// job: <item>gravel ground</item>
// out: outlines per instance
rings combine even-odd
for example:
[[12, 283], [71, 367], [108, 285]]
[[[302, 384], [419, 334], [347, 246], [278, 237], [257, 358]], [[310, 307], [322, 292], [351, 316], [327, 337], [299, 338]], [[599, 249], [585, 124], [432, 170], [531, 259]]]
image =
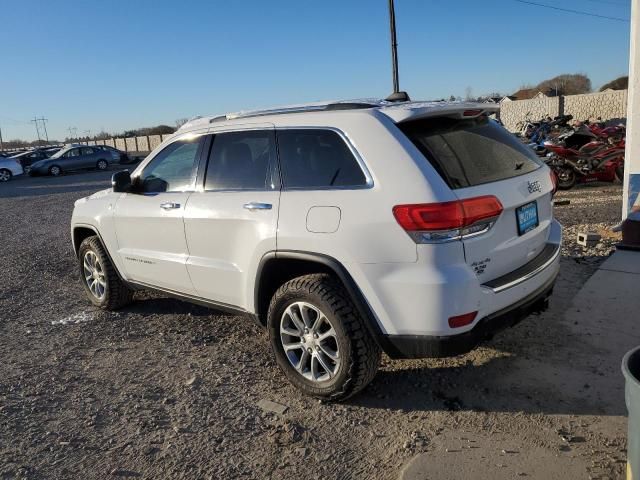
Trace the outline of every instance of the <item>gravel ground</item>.
[[266, 334], [250, 321], [156, 295], [138, 293], [136, 303], [119, 313], [96, 312], [84, 298], [70, 247], [68, 224], [74, 200], [108, 185], [108, 172], [73, 175], [58, 178], [17, 179], [0, 187], [3, 218], [0, 239], [3, 256], [0, 298], [0, 478], [275, 478], [395, 479], [412, 456], [424, 452], [448, 474], [438, 478], [455, 478], [454, 472], [482, 467], [498, 473], [493, 478], [553, 478], [552, 472], [575, 478], [620, 478], [623, 474], [625, 451], [624, 399], [610, 397], [597, 363], [614, 360], [585, 347], [591, 341], [561, 320], [577, 291], [611, 249], [613, 239], [607, 238], [601, 247], [584, 250], [572, 241], [580, 229], [597, 230], [616, 223], [620, 210], [621, 186], [590, 186], [559, 194], [557, 199], [571, 199], [570, 205], [556, 207], [557, 216], [565, 225], [568, 239], [551, 309], [520, 324], [469, 355], [443, 360], [384, 361], [377, 378], [364, 392], [343, 404], [323, 404], [299, 395], [277, 369], [268, 348]]

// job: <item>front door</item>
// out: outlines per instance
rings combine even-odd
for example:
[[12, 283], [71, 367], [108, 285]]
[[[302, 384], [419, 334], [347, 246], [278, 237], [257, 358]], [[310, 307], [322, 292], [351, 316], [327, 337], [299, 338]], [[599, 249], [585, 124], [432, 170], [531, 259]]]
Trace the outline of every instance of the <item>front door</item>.
[[254, 276], [262, 256], [267, 252], [276, 250], [276, 234], [280, 193], [275, 171], [277, 161], [274, 128], [261, 123], [261, 127], [231, 132], [217, 132], [213, 135], [203, 187], [190, 196], [185, 212], [185, 232], [190, 255], [187, 268], [198, 296], [220, 303], [249, 310], [253, 307]]
[[177, 140], [168, 145], [153, 158], [133, 180], [133, 191], [122, 195], [115, 204], [114, 219], [120, 256], [128, 278], [138, 283], [186, 294], [195, 294], [185, 264], [189, 254], [185, 238], [183, 217], [186, 205], [194, 187], [198, 163], [205, 136], [188, 136]]

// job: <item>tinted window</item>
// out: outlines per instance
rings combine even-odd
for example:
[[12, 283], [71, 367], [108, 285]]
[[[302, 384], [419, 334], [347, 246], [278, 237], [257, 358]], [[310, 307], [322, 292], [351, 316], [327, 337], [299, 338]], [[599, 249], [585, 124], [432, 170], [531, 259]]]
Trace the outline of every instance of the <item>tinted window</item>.
[[203, 137], [199, 137], [175, 141], [163, 149], [145, 168], [140, 176], [138, 183], [143, 192], [151, 193], [185, 191], [192, 188], [199, 150]]
[[408, 137], [431, 163], [451, 188], [460, 188], [498, 181], [525, 174], [537, 169], [541, 164], [532, 150], [521, 143], [518, 139], [496, 123], [484, 116], [473, 119], [463, 120], [442, 117], [409, 122], [398, 125]]
[[278, 132], [278, 144], [284, 188], [322, 188], [362, 186], [367, 184], [366, 178], [355, 157], [342, 138], [335, 132], [328, 130], [308, 130], [283, 130]]
[[95, 151], [91, 148], [82, 148], [81, 151], [82, 151], [82, 155], [92, 155], [94, 152]]
[[205, 190], [270, 189], [275, 188], [271, 181], [271, 166], [275, 163], [276, 155], [274, 132], [265, 130], [263, 131], [251, 131], [220, 133], [214, 136], [205, 178]]
[[69, 150], [64, 156], [68, 158], [72, 157], [76, 157], [80, 155], [80, 149], [71, 149], [73, 150]]

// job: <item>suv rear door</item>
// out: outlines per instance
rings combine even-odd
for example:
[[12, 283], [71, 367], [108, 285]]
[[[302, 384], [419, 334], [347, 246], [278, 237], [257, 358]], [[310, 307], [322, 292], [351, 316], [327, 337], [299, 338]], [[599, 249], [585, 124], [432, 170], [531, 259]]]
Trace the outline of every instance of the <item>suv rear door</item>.
[[276, 167], [277, 161], [274, 126], [270, 124], [244, 125], [241, 129], [215, 129], [209, 136], [198, 181], [198, 189], [190, 196], [185, 212], [185, 233], [190, 255], [186, 266], [198, 296], [222, 304], [251, 310], [255, 280], [254, 275], [264, 254], [276, 250], [276, 235], [280, 194]]
[[509, 273], [535, 258], [544, 248], [548, 239], [552, 218], [551, 194], [553, 187], [548, 168], [544, 167], [532, 151], [497, 123], [474, 110], [444, 117], [435, 117], [406, 121], [398, 125], [413, 142], [449, 185], [460, 200], [484, 196], [496, 196], [504, 209], [493, 225], [486, 233], [466, 236], [463, 240], [466, 261], [473, 269], [483, 283]]

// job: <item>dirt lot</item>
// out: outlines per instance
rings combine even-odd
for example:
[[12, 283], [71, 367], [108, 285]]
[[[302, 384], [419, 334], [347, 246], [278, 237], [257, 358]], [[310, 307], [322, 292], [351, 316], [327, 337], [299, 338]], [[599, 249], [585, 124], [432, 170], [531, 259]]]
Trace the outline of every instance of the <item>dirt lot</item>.
[[[464, 356], [448, 360], [384, 361], [379, 374], [369, 388], [344, 404], [329, 405], [298, 395], [277, 369], [267, 345], [266, 334], [248, 320], [144, 292], [131, 307], [112, 315], [94, 310], [83, 296], [70, 246], [68, 226], [74, 200], [108, 185], [108, 173], [86, 173], [59, 178], [17, 179], [0, 187], [2, 266], [0, 288], [0, 478], [285, 478], [396, 479], [412, 456], [425, 451], [437, 478], [622, 478], [624, 469], [626, 421], [618, 368], [621, 353], [605, 349], [606, 333], [596, 339], [565, 316], [575, 295], [610, 249], [611, 238], [602, 247], [584, 251], [571, 243], [581, 222], [597, 229], [618, 221], [621, 189], [620, 185], [588, 186], [558, 196], [572, 200], [570, 205], [555, 208], [557, 215], [571, 233], [550, 310], [506, 332], [486, 346]], [[272, 413], [257, 406], [264, 399], [287, 406], [285, 413]]]

